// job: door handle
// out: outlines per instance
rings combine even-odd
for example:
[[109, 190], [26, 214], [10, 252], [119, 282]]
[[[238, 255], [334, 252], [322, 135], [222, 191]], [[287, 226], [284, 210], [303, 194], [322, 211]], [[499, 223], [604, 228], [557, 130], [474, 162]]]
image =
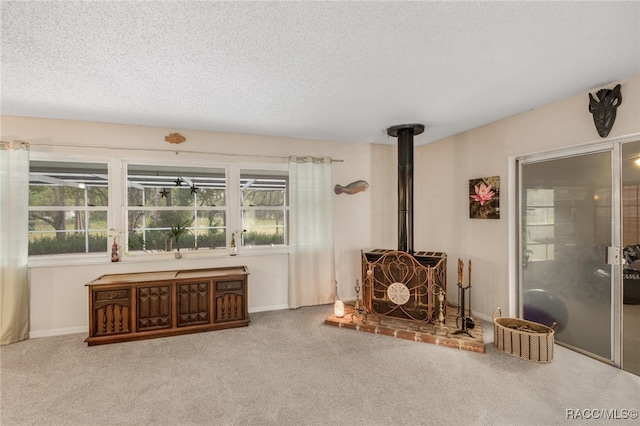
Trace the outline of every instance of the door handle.
[[605, 263], [611, 265], [621, 265], [622, 263], [621, 248], [614, 246], [606, 247], [605, 256]]

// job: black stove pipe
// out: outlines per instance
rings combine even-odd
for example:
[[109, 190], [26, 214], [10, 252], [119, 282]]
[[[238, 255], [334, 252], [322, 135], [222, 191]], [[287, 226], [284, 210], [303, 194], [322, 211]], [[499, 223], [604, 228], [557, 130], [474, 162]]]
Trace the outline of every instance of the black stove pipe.
[[387, 135], [398, 138], [398, 250], [410, 253], [414, 253], [413, 238], [413, 172], [414, 154], [413, 136], [423, 133], [424, 129], [424, 125], [420, 124], [403, 124], [390, 127], [387, 130]]

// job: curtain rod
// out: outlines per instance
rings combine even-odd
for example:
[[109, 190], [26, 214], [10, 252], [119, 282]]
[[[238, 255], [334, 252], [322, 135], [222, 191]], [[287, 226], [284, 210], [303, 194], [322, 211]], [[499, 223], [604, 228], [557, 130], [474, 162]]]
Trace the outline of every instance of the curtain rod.
[[[289, 160], [290, 156], [278, 156], [270, 155], [248, 154], [225, 153], [215, 152], [195, 151], [187, 150], [167, 150], [147, 148], [133, 148], [125, 147], [121, 148], [103, 147], [68, 145], [53, 145], [47, 144], [39, 145], [31, 144], [32, 147], [43, 147], [62, 148], [85, 149], [107, 150], [122, 151], [140, 151], [145, 152], [168, 153], [172, 152], [176, 155], [183, 154], [212, 155], [238, 157], [245, 157], [264, 158]], [[330, 158], [330, 162], [344, 162], [344, 160]]]

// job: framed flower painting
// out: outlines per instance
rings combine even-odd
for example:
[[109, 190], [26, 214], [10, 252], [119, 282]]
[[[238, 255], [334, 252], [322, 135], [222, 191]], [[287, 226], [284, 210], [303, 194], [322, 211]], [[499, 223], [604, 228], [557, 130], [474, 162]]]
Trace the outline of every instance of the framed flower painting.
[[469, 206], [470, 218], [485, 219], [500, 219], [500, 176], [493, 176], [469, 180]]

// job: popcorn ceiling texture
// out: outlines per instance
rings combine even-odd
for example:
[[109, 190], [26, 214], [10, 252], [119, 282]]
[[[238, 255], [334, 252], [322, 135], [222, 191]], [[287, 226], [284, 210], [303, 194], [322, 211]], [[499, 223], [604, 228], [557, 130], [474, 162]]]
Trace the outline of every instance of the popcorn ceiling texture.
[[1, 2], [2, 35], [2, 114], [83, 120], [372, 143], [396, 143], [394, 138], [387, 138], [385, 128], [399, 123], [420, 122], [428, 127], [416, 140], [417, 145], [445, 137], [564, 98], [601, 88], [610, 82], [640, 74], [640, 2], [155, 2]]

